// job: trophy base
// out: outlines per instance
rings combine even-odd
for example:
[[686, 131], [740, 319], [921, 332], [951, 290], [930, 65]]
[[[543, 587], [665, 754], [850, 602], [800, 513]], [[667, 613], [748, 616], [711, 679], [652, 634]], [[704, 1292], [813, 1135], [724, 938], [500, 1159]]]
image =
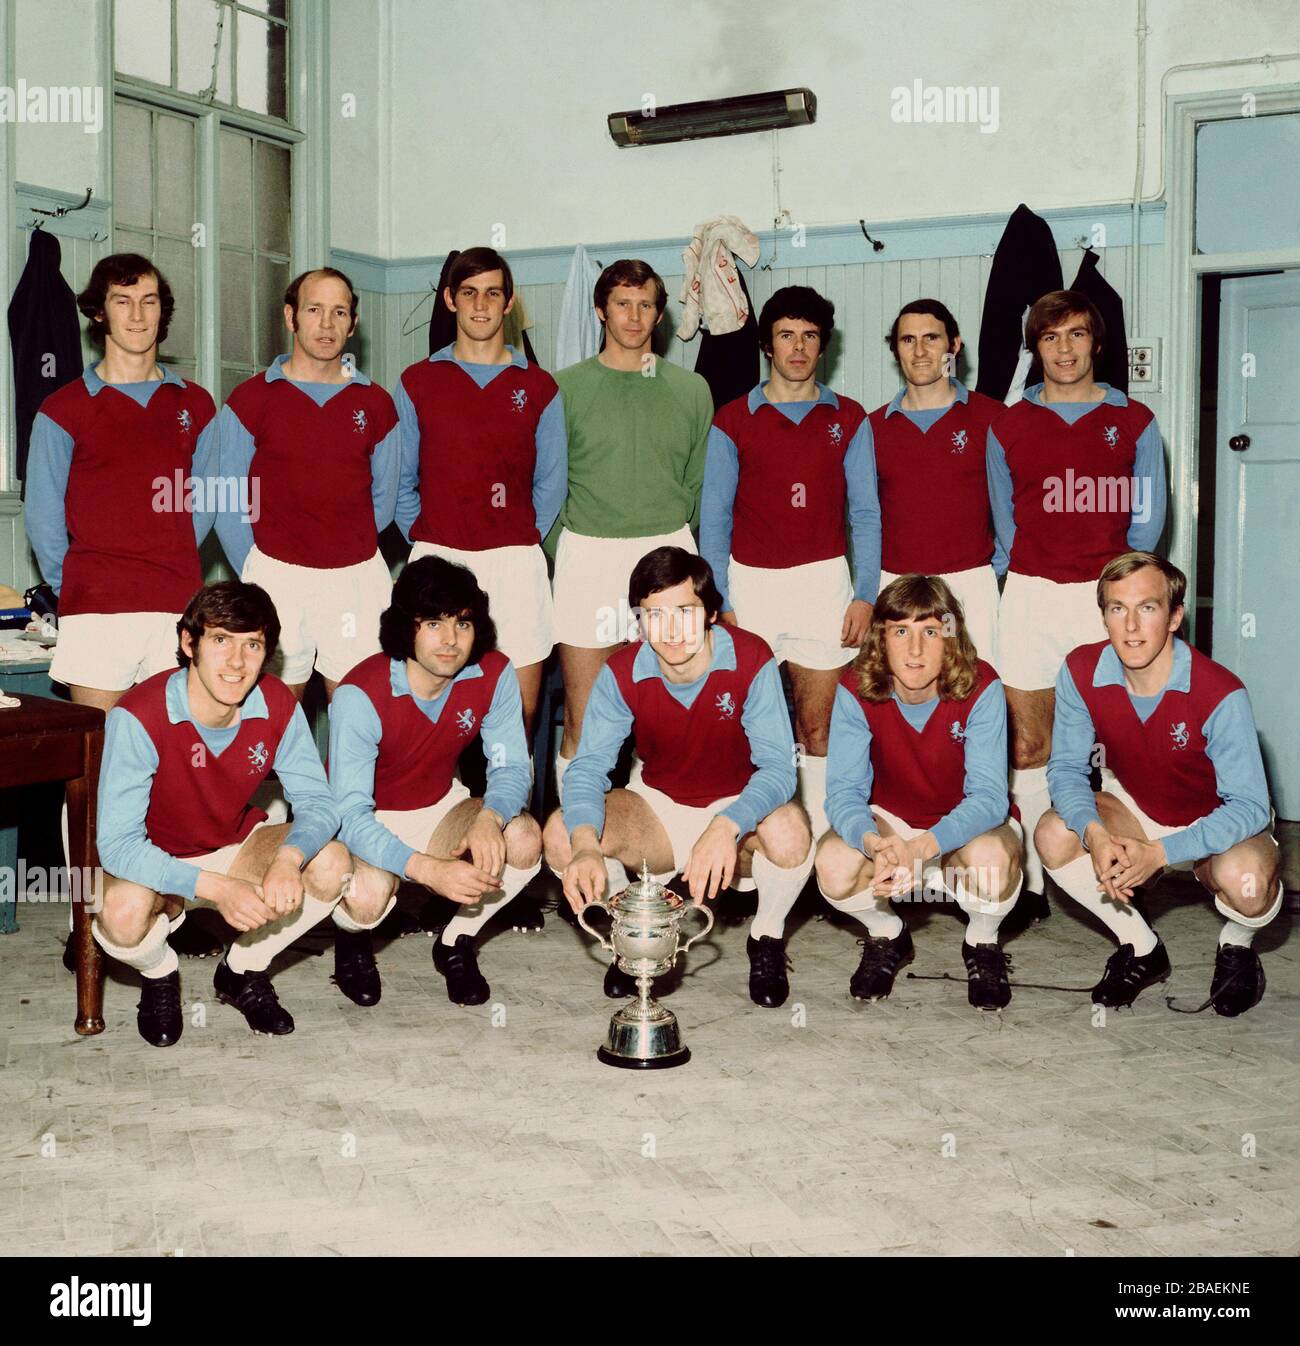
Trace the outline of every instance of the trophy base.
[[677, 1067], [690, 1061], [690, 1049], [684, 1046], [672, 1055], [643, 1058], [620, 1056], [602, 1045], [597, 1052], [597, 1058], [606, 1065], [630, 1069], [659, 1069]]

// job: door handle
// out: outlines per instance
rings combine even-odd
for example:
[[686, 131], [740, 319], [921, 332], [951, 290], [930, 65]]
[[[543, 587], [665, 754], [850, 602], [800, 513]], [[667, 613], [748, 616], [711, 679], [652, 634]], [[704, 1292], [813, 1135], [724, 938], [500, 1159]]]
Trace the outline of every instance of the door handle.
[[1230, 438], [1228, 447], [1234, 452], [1243, 452], [1249, 448], [1251, 444], [1251, 440], [1249, 436], [1245, 434], [1239, 434]]

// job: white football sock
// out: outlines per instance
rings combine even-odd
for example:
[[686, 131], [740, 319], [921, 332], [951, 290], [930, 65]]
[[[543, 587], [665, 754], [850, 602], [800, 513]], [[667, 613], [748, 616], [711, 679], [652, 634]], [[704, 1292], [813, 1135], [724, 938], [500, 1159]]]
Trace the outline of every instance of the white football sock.
[[607, 878], [606, 899], [622, 892], [628, 887], [629, 881], [626, 869], [622, 862], [616, 858], [606, 856], [604, 860]]
[[1218, 940], [1218, 946], [1233, 945], [1241, 947], [1250, 947], [1257, 931], [1270, 923], [1279, 914], [1283, 893], [1283, 885], [1279, 878], [1276, 898], [1267, 911], [1256, 917], [1244, 916], [1224, 903], [1219, 895], [1215, 895], [1214, 905], [1226, 919]]
[[1042, 816], [1051, 806], [1046, 767], [1012, 769], [1009, 775], [1010, 794], [1019, 811], [1024, 837], [1025, 852], [1023, 869], [1026, 888], [1041, 894], [1043, 890], [1043, 866], [1034, 844], [1034, 832]]
[[1100, 920], [1116, 937], [1120, 943], [1132, 945], [1137, 956], [1144, 956], [1154, 950], [1158, 941], [1155, 932], [1131, 903], [1117, 903], [1097, 887], [1097, 881], [1090, 854], [1085, 854], [1061, 867], [1046, 871], [1061, 888]]
[[890, 907], [888, 898], [883, 897], [877, 898], [865, 889], [840, 900], [829, 898], [818, 884], [820, 892], [834, 908], [852, 916], [866, 927], [869, 937], [893, 939], [903, 933], [904, 925], [900, 916]]
[[396, 904], [396, 891], [394, 891], [379, 916], [369, 922], [361, 922], [345, 908], [344, 901], [340, 901], [332, 910], [331, 919], [338, 928], [348, 933], [356, 934], [375, 929], [389, 914]]
[[227, 964], [231, 971], [241, 974], [266, 971], [274, 957], [331, 914], [341, 896], [325, 902], [304, 892], [301, 908], [255, 930], [243, 932], [231, 946], [227, 955]]
[[770, 937], [779, 939], [783, 938], [786, 917], [796, 901], [806, 882], [813, 865], [813, 852], [811, 846], [808, 854], [798, 866], [785, 868], [776, 865], [757, 849], [752, 856], [752, 870], [756, 885], [758, 904], [749, 932], [752, 938]]
[[540, 870], [540, 862], [524, 869], [506, 865], [503, 872], [501, 888], [484, 896], [479, 902], [471, 906], [458, 905], [458, 914], [451, 919], [443, 930], [440, 941], [445, 945], [452, 946], [460, 936], [476, 934], [490, 918], [497, 914], [523, 889]]
[[964, 941], [967, 945], [997, 944], [1000, 925], [1016, 904], [1023, 888], [1024, 880], [1022, 875], [1014, 891], [1004, 900], [985, 899], [971, 893], [959, 878], [954, 885], [955, 900], [968, 917]]
[[96, 941], [107, 955], [137, 970], [144, 977], [152, 979], [163, 978], [178, 970], [179, 964], [178, 956], [168, 943], [169, 923], [165, 914], [159, 913], [140, 942], [133, 946], [117, 946], [106, 939], [97, 917], [92, 923], [92, 931]]
[[827, 760], [826, 756], [811, 756], [801, 754], [797, 768], [797, 796], [809, 817], [814, 845], [830, 827], [825, 812]]
[[557, 752], [555, 759], [556, 784], [557, 796], [562, 806], [563, 800], [563, 779], [568, 767], [573, 759]]

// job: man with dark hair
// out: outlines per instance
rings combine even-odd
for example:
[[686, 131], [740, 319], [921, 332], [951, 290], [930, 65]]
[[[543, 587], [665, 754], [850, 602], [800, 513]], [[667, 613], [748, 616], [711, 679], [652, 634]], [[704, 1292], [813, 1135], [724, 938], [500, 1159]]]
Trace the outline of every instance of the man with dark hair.
[[332, 268], [321, 268], [296, 276], [284, 295], [284, 323], [292, 337], [292, 352], [234, 389], [217, 418], [221, 477], [246, 485], [217, 517], [216, 527], [233, 570], [247, 581], [262, 584], [271, 595], [282, 620], [281, 677], [300, 701], [314, 668], [320, 672], [328, 698], [348, 670], [378, 648], [378, 621], [391, 589], [390, 573], [378, 549], [378, 534], [393, 520], [401, 440], [392, 398], [355, 366], [345, 349], [357, 326], [357, 299], [349, 278]]
[[[331, 705], [329, 771], [342, 819], [342, 838], [354, 858], [351, 903], [360, 914], [340, 923], [349, 934], [338, 945], [336, 977], [345, 992], [364, 1005], [378, 1000], [380, 987], [368, 933], [391, 911], [399, 882], [405, 877], [462, 906], [435, 942], [432, 958], [453, 1003], [472, 1006], [487, 1001], [491, 990], [477, 967], [475, 940], [482, 927], [521, 891], [539, 870], [540, 829], [524, 808], [531, 785], [531, 767], [523, 727], [519, 686], [512, 663], [497, 649], [488, 599], [469, 570], [438, 556], [426, 556], [409, 563], [394, 586], [392, 603], [381, 621], [382, 650], [350, 671]], [[473, 798], [455, 775], [458, 757], [476, 734], [488, 762], [485, 797]]]
[[503, 325], [515, 302], [509, 263], [491, 248], [475, 247], [458, 254], [439, 301], [456, 315], [456, 341], [404, 371], [395, 394], [402, 431], [402, 461], [396, 521], [412, 545], [411, 560], [432, 554], [470, 567], [490, 599], [502, 650], [516, 668], [526, 725], [530, 730], [540, 693], [543, 664], [553, 647], [551, 592], [541, 543], [558, 515], [565, 491], [567, 455], [564, 410], [554, 378], [506, 343]]
[[995, 670], [976, 655], [955, 596], [940, 577], [911, 574], [892, 581], [879, 595], [861, 656], [841, 677], [832, 718], [827, 807], [834, 829], [819, 845], [816, 860], [819, 888], [837, 909], [852, 915], [866, 927], [862, 959], [849, 984], [853, 997], [871, 1001], [889, 996], [897, 971], [914, 956], [911, 935], [890, 901], [954, 900], [969, 917], [963, 941], [970, 1004], [982, 1010], [1001, 1010], [1011, 999], [1005, 956], [998, 942], [998, 929], [1015, 904], [1021, 887], [1019, 822], [1008, 818], [1005, 697]]
[[[793, 740], [776, 664], [764, 640], [738, 627], [716, 624], [722, 603], [707, 562], [682, 548], [664, 546], [647, 553], [632, 570], [627, 597], [645, 639], [620, 650], [602, 667], [592, 690], [579, 749], [566, 774], [563, 806], [549, 818], [543, 839], [548, 863], [563, 878], [564, 894], [575, 911], [625, 879], [626, 866], [640, 867], [643, 858], [663, 881], [680, 872], [697, 906], [751, 870], [759, 902], [747, 942], [751, 1000], [768, 1008], [782, 1005], [789, 993], [784, 946], [784, 922], [812, 868], [809, 824], [794, 795]], [[609, 789], [610, 774], [627, 736], [635, 735], [640, 756], [626, 789]], [[636, 983], [611, 962], [604, 989], [612, 999], [633, 994]]]
[[[865, 636], [877, 585], [881, 525], [865, 410], [855, 400], [834, 393], [815, 377], [834, 325], [834, 306], [810, 287], [792, 286], [777, 290], [765, 304], [758, 320], [759, 342], [771, 365], [768, 381], [719, 409], [710, 431], [701, 509], [700, 542], [723, 594], [722, 620], [760, 634], [786, 669], [793, 699], [800, 796], [817, 838], [826, 830], [825, 810], [827, 737], [839, 670], [855, 656]], [[846, 555], [845, 505], [852, 530], [853, 576]]]
[[[1186, 578], [1180, 570], [1148, 551], [1132, 551], [1114, 558], [1103, 569], [1095, 592], [1108, 640], [1078, 647], [1068, 655], [1056, 679], [1052, 755], [1047, 771], [1053, 807], [1038, 824], [1038, 847], [1054, 881], [1108, 928], [1119, 943], [1091, 997], [1096, 1005], [1129, 1006], [1144, 987], [1169, 977], [1167, 949], [1132, 901], [1137, 888], [1158, 878], [1164, 868], [1191, 869], [1223, 917], [1210, 991], [1211, 1004], [1219, 1015], [1234, 1017], [1257, 1005], [1266, 988], [1262, 966], [1251, 945], [1256, 933], [1276, 917], [1282, 901], [1279, 849], [1269, 831], [1270, 809], [1267, 783], [1247, 691], [1237, 677], [1175, 636], [1184, 614]], [[1102, 792], [1093, 793], [1089, 776], [1100, 748]]]
[[[108, 715], [99, 790], [97, 843], [106, 878], [102, 907], [92, 931], [105, 953], [139, 972], [143, 981], [136, 1025], [152, 1046], [171, 1046], [182, 1033], [179, 972], [166, 936], [184, 917], [185, 902], [212, 906], [240, 933], [215, 971], [217, 998], [238, 1008], [254, 1031], [278, 1035], [293, 1032], [294, 1020], [280, 1004], [267, 972], [273, 958], [334, 910], [347, 891], [351, 865], [345, 847], [333, 840], [340, 821], [302, 710], [281, 680], [262, 672], [278, 638], [278, 620], [268, 594], [258, 586], [229, 581], [198, 590], [177, 622], [182, 668], [156, 674], [128, 692]], [[250, 800], [271, 771], [277, 775], [294, 809], [294, 824], [271, 825]]]
[[214, 404], [208, 392], [157, 363], [175, 305], [166, 280], [148, 259], [134, 254], [114, 254], [99, 261], [77, 302], [104, 357], [45, 400], [32, 426], [24, 526], [43, 575], [59, 596], [59, 637], [50, 677], [68, 685], [72, 701], [109, 710], [132, 684], [174, 665], [175, 624], [188, 599], [202, 583], [198, 547], [213, 523], [206, 479], [215, 461]]
[[624, 606], [630, 572], [645, 552], [667, 544], [694, 550], [707, 441], [714, 405], [706, 381], [653, 354], [652, 341], [668, 300], [662, 279], [644, 262], [623, 258], [605, 269], [595, 284], [594, 305], [605, 334], [600, 354], [557, 373], [568, 433], [568, 489], [555, 542], [555, 628], [565, 689], [564, 733], [556, 769], [560, 782], [579, 744], [587, 699], [604, 662], [629, 638], [629, 622]]
[[956, 319], [939, 300], [924, 298], [905, 304], [891, 326], [887, 341], [904, 378], [904, 386], [892, 400], [870, 413], [868, 431], [880, 498], [881, 524], [879, 585], [882, 589], [902, 574], [916, 573], [941, 576], [961, 606], [968, 632], [982, 658], [993, 659], [998, 607], [997, 577], [993, 569], [994, 538], [985, 460], [988, 427], [1003, 407], [988, 396], [969, 391], [955, 375], [962, 342]]
[[1043, 891], [1042, 868], [1033, 841], [1038, 821], [1050, 804], [1046, 768], [1051, 748], [1055, 680], [1064, 658], [1094, 631], [1094, 585], [1105, 563], [1127, 550], [1152, 550], [1162, 533], [1166, 506], [1165, 466], [1159, 428], [1150, 410], [1094, 378], [1094, 361], [1106, 338], [1099, 313], [1085, 294], [1056, 290], [1041, 297], [1028, 314], [1025, 340], [1041, 364], [1043, 381], [1025, 389], [1024, 398], [999, 414], [987, 438], [987, 474], [997, 542], [993, 566], [1006, 577], [999, 608], [996, 665], [1005, 681], [1011, 732], [1011, 788], [1026, 834], [1026, 887], [1036, 894]]

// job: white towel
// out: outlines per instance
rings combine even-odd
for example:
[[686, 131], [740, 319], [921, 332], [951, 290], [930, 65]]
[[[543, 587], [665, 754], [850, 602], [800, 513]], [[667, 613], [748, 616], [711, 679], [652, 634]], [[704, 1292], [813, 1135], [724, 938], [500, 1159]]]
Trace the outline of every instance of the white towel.
[[601, 344], [601, 326], [593, 305], [593, 289], [600, 272], [595, 262], [589, 260], [583, 246], [578, 244], [573, 254], [562, 302], [555, 339], [554, 370], [559, 370], [590, 358], [599, 352]]
[[693, 338], [703, 319], [712, 336], [739, 331], [747, 321], [749, 310], [735, 264], [733, 254], [752, 267], [760, 256], [761, 246], [757, 236], [736, 216], [718, 216], [696, 225], [692, 240], [683, 253], [685, 275], [679, 301], [685, 307], [676, 335], [683, 341]]

